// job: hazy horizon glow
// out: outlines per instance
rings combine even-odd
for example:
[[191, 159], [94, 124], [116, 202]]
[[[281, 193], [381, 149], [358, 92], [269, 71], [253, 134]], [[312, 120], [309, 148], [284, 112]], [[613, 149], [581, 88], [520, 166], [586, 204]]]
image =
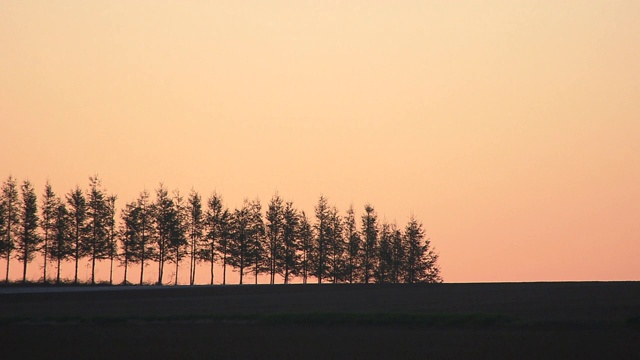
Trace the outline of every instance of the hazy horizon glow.
[[33, 181], [40, 199], [47, 177], [59, 196], [77, 185], [87, 187], [89, 175], [99, 174], [107, 190], [118, 195], [118, 209], [144, 189], [152, 192], [160, 182], [186, 195], [192, 187], [206, 197], [216, 189], [231, 209], [256, 196], [265, 204], [275, 192], [309, 213], [322, 193], [343, 212], [352, 202], [360, 215], [365, 202], [373, 204], [382, 219], [404, 225], [412, 212], [422, 222], [438, 253], [445, 282], [569, 280], [640, 280], [640, 37], [640, 1], [405, 1], [295, 2], [277, 1], [163, 2], [8, 1], [0, 3], [0, 165], [0, 181], [10, 176]]

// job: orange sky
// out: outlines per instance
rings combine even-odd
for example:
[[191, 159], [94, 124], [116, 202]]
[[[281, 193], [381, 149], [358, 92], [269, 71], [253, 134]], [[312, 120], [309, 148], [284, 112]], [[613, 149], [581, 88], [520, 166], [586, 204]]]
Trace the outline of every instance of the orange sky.
[[275, 191], [310, 212], [321, 193], [344, 211], [352, 202], [360, 212], [365, 202], [372, 202], [382, 218], [404, 224], [412, 212], [421, 220], [439, 253], [444, 281], [640, 280], [640, 1], [401, 1], [147, 1], [125, 2], [99, 1], [0, 1], [0, 178], [31, 179], [40, 194], [48, 177], [59, 195], [78, 184], [86, 187], [90, 175], [98, 173], [107, 189], [119, 195], [119, 207], [134, 199], [143, 188], [154, 189], [159, 181], [186, 194], [192, 186], [206, 196], [214, 190], [220, 191], [231, 208], [240, 205], [243, 198], [259, 196], [265, 204]]

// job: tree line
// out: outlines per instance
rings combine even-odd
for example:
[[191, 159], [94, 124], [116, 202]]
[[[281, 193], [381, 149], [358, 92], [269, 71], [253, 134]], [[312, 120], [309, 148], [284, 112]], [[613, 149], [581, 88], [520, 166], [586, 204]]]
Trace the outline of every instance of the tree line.
[[[145, 267], [157, 266], [157, 284], [164, 284], [165, 266], [175, 266], [175, 284], [177, 284], [180, 264], [186, 261], [189, 265], [189, 285], [195, 284], [197, 264], [209, 264], [210, 285], [214, 283], [214, 265], [222, 266], [222, 284], [226, 284], [227, 267], [239, 273], [239, 283], [243, 284], [245, 274], [252, 274], [257, 285], [259, 275], [269, 275], [269, 284], [274, 284], [278, 274], [286, 284], [298, 277], [305, 285], [309, 281], [340, 283], [396, 283], [441, 282], [438, 258], [424, 232], [422, 223], [412, 216], [404, 228], [380, 220], [373, 206], [365, 204], [363, 215], [358, 219], [352, 206], [342, 215], [324, 196], [320, 197], [311, 215], [296, 209], [292, 201], [285, 201], [276, 193], [268, 203], [264, 212], [260, 200], [245, 200], [239, 208], [227, 209], [220, 194], [214, 192], [204, 203], [200, 194], [193, 189], [185, 199], [178, 190], [170, 193], [162, 183], [154, 190], [154, 200], [148, 191], [142, 191], [135, 200], [125, 204], [116, 219], [116, 195], [107, 193], [97, 176], [90, 177], [88, 189], [77, 187], [61, 197], [55, 194], [49, 181], [45, 184], [39, 211], [36, 193], [31, 183], [25, 179], [19, 189], [16, 179], [10, 176], [3, 182], [0, 197], [0, 258], [6, 259], [5, 282], [9, 283], [10, 261], [13, 257], [22, 263], [22, 281], [26, 283], [28, 264], [40, 253], [44, 261], [42, 281], [60, 283], [62, 264], [74, 264], [73, 282], [78, 284], [78, 267], [81, 260], [88, 259], [91, 269], [91, 284], [96, 284], [96, 261], [110, 261], [109, 283], [114, 284], [113, 273], [114, 265], [124, 267], [123, 284], [136, 283], [130, 277], [139, 277], [137, 282], [143, 284]], [[130, 264], [140, 265], [139, 274], [129, 275]], [[48, 265], [55, 267], [55, 275], [47, 274]]]

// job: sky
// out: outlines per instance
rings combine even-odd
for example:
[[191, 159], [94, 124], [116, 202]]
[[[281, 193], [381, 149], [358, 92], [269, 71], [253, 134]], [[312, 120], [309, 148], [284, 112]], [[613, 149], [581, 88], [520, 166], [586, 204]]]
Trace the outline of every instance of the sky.
[[98, 174], [107, 190], [118, 195], [118, 207], [135, 199], [141, 190], [153, 191], [161, 183], [186, 195], [193, 187], [206, 198], [214, 191], [221, 193], [230, 209], [241, 205], [243, 198], [260, 198], [265, 205], [275, 192], [310, 213], [322, 193], [343, 212], [352, 204], [360, 216], [366, 203], [372, 203], [382, 220], [404, 226], [412, 214], [420, 220], [437, 253], [445, 282], [604, 280], [640, 280], [640, 21], [640, 1], [585, 1], [411, 1], [9, 1], [0, 2], [0, 178], [30, 179], [41, 196], [47, 178], [59, 196], [78, 185], [86, 189], [90, 175]]

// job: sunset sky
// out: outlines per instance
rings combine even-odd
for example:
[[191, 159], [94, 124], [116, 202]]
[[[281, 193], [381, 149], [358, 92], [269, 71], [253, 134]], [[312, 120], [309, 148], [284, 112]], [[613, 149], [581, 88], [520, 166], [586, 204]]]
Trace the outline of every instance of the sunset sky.
[[47, 177], [60, 196], [78, 184], [86, 188], [89, 176], [98, 173], [108, 191], [118, 195], [118, 208], [135, 199], [142, 189], [154, 190], [160, 181], [186, 195], [192, 187], [207, 197], [216, 189], [232, 209], [245, 199], [259, 197], [265, 205], [275, 192], [310, 213], [322, 193], [343, 212], [352, 202], [360, 216], [367, 201], [375, 207], [381, 219], [404, 225], [412, 213], [421, 220], [438, 253], [445, 282], [578, 280], [640, 280], [640, 1], [513, 1], [87, 1], [6, 1], [0, 1], [0, 182], [12, 175], [19, 180], [31, 179], [40, 197]]

